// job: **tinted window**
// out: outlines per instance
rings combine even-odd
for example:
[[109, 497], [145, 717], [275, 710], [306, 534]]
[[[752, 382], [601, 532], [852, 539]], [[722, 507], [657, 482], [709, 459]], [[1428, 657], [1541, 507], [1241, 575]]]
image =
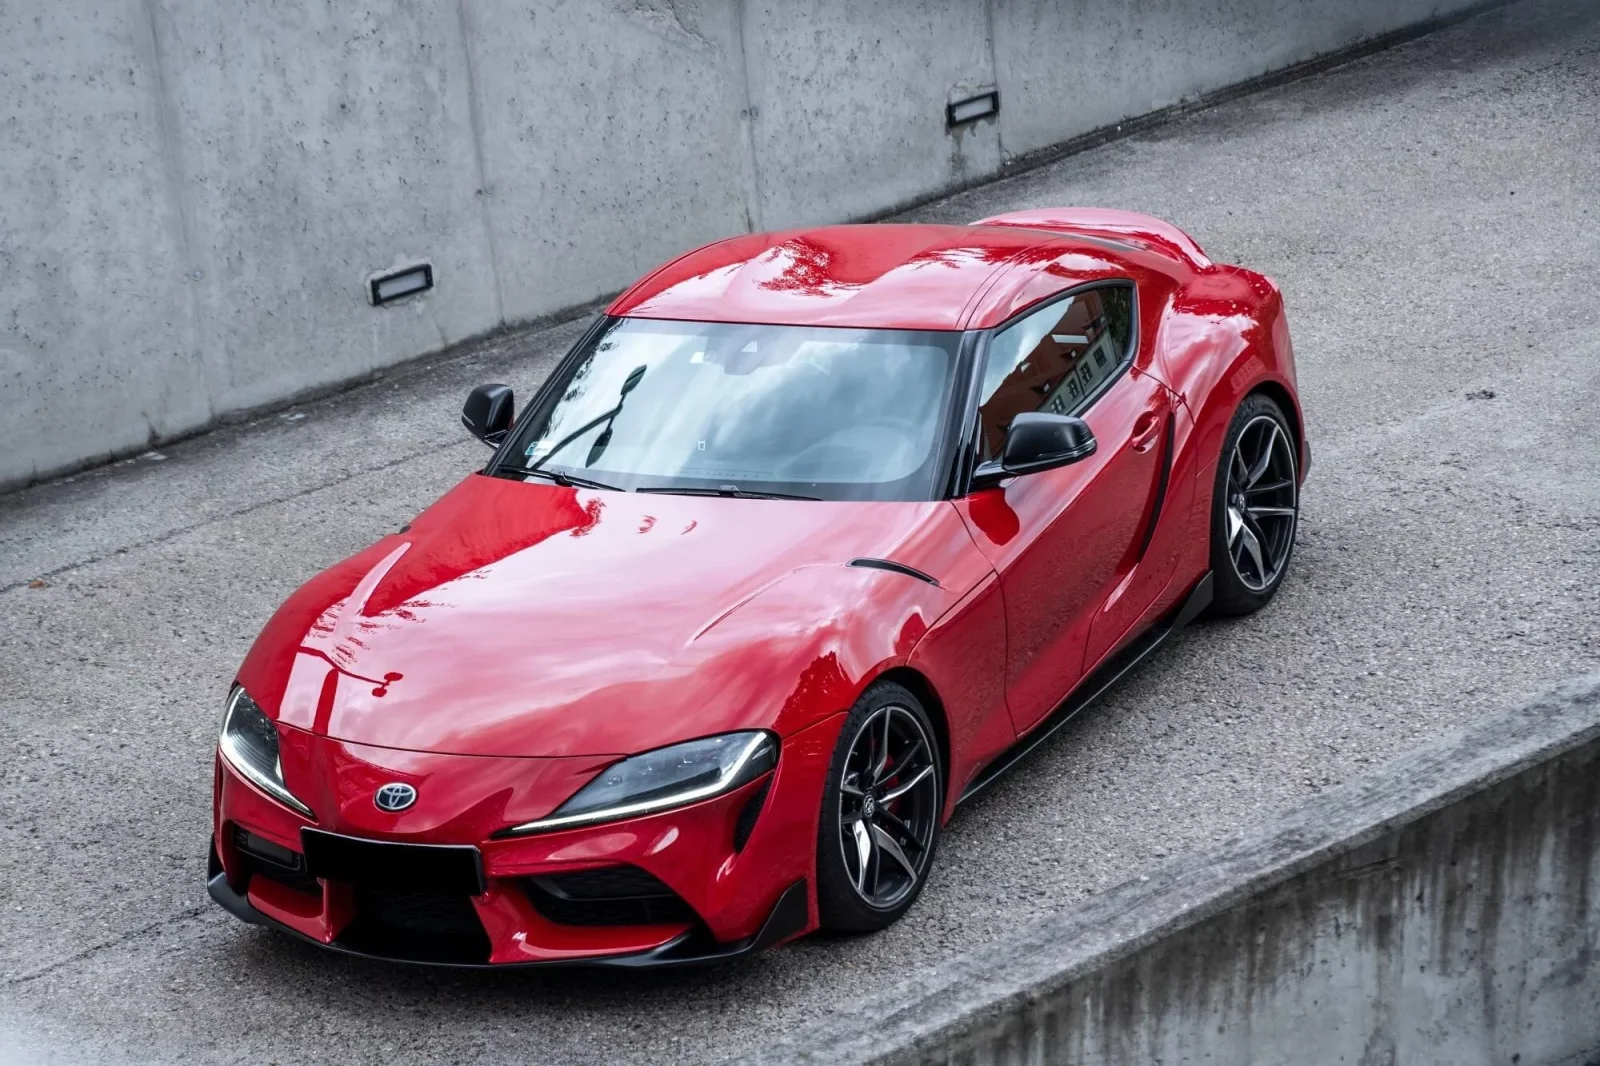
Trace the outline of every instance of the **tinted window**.
[[997, 333], [989, 347], [980, 395], [981, 461], [998, 457], [1013, 416], [1035, 410], [1074, 415], [1086, 409], [1122, 368], [1128, 354], [1132, 331], [1132, 286], [1114, 286], [1092, 290], [1050, 304]]
[[554, 398], [536, 412], [520, 433], [509, 461], [596, 480], [624, 489], [736, 489], [808, 495], [824, 499], [928, 499], [934, 496], [959, 335], [884, 330], [715, 324], [619, 319], [594, 338], [555, 385]]

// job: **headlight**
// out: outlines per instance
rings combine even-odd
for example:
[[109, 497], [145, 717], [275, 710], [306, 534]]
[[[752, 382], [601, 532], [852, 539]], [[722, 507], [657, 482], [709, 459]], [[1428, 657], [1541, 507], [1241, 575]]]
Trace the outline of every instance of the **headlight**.
[[231, 692], [225, 709], [218, 748], [230, 766], [265, 793], [308, 818], [315, 818], [311, 809], [288, 791], [283, 782], [277, 730], [273, 724], [242, 687], [236, 686]]
[[733, 790], [771, 770], [777, 762], [778, 740], [772, 733], [754, 731], [725, 734], [684, 743], [623, 759], [600, 773], [548, 817], [505, 830], [507, 834], [540, 832], [620, 819], [692, 803]]

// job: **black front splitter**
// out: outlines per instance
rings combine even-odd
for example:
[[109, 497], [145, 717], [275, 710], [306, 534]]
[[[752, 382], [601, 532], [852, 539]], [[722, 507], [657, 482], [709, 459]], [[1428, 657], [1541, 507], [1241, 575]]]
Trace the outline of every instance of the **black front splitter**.
[[550, 968], [658, 969], [696, 967], [726, 962], [759, 952], [803, 931], [808, 923], [807, 881], [803, 878], [790, 885], [779, 898], [759, 932], [751, 938], [731, 943], [713, 942], [702, 929], [690, 929], [658, 947], [638, 953], [557, 960], [508, 963], [465, 963], [412, 959], [358, 951], [336, 943], [325, 943], [279, 923], [253, 907], [244, 894], [234, 889], [220, 870], [208, 878], [207, 888], [212, 900], [246, 923], [268, 927], [315, 946], [344, 955], [371, 960], [456, 969], [494, 970]]

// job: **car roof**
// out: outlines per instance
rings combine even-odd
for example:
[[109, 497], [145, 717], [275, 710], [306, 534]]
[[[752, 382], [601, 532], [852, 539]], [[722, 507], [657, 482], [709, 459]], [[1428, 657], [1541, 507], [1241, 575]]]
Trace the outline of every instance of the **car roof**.
[[743, 235], [701, 247], [659, 268], [618, 297], [608, 309], [611, 315], [676, 320], [945, 331], [992, 327], [1033, 302], [1074, 285], [1128, 275], [1129, 257], [1149, 251], [1102, 236], [1031, 228], [1000, 219], [978, 225], [858, 224]]

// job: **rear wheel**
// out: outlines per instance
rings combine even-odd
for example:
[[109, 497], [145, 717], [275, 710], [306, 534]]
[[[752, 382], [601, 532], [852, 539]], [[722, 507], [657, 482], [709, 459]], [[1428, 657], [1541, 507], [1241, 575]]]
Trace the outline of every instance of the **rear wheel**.
[[817, 893], [821, 927], [834, 932], [872, 932], [892, 924], [909, 909], [921, 891], [937, 846], [943, 795], [939, 753], [927, 712], [910, 690], [887, 681], [870, 687], [853, 707], [837, 742], [824, 791], [818, 840]]
[[1211, 562], [1214, 584], [1213, 612], [1220, 615], [1244, 615], [1258, 610], [1270, 601], [1282, 581], [1292, 553], [1298, 520], [1297, 448], [1282, 409], [1270, 397], [1257, 393], [1246, 397], [1235, 414], [1224, 443], [1214, 488], [1211, 527]]

